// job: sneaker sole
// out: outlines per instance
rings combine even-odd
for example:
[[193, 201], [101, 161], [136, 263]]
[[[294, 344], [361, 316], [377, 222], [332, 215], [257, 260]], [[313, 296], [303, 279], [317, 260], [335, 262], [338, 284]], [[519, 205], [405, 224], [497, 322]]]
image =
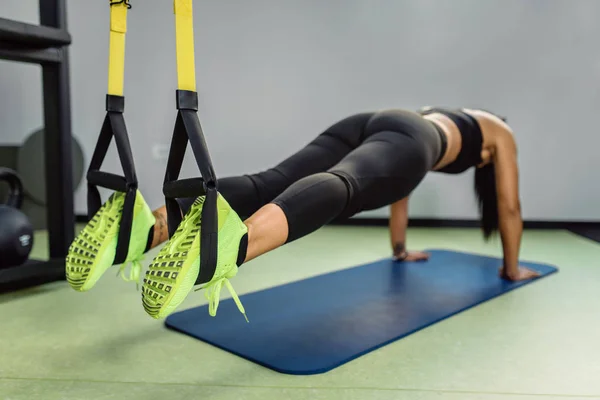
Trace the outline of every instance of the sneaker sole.
[[[115, 192], [99, 210], [80, 233], [70, 247], [66, 262], [66, 277], [69, 284], [76, 290], [82, 292], [90, 290], [110, 267], [114, 265], [121, 217], [125, 199], [125, 193]], [[141, 201], [134, 207], [134, 216], [132, 230], [132, 234], [130, 238], [129, 250], [138, 251], [145, 248], [147, 243], [147, 232], [155, 223], [155, 218], [138, 191], [136, 202]]]
[[[142, 288], [142, 303], [147, 314], [156, 319], [164, 318], [176, 309], [185, 299], [195, 285], [200, 269], [200, 236], [201, 216], [203, 200], [198, 199], [192, 206], [182, 221], [176, 232], [151, 263], [146, 275]], [[175, 251], [171, 252], [173, 247]]]
[[66, 262], [66, 279], [73, 289], [83, 292], [92, 288], [99, 279], [113, 263], [116, 252], [117, 238], [119, 227], [117, 217], [122, 210], [124, 202], [124, 194], [115, 193], [100, 209], [80, 233], [70, 247]]

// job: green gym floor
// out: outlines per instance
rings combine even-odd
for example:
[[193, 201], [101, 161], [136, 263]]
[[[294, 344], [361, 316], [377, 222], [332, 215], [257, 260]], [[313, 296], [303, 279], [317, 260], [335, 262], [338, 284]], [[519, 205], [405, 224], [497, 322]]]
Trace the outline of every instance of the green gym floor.
[[[522, 259], [557, 265], [560, 272], [459, 314], [373, 352], [323, 375], [307, 376], [282, 375], [165, 328], [162, 322], [148, 318], [141, 307], [139, 291], [109, 272], [90, 293], [77, 293], [61, 282], [0, 296], [0, 400], [107, 399], [125, 400], [258, 399], [329, 399], [512, 400], [600, 398], [600, 245], [564, 231], [526, 231], [522, 248]], [[388, 255], [388, 236], [385, 228], [355, 227], [329, 227], [243, 266], [233, 283], [239, 294], [257, 290], [379, 259]], [[445, 248], [499, 256], [501, 250], [497, 243], [485, 244], [476, 229], [409, 229], [410, 249]], [[203, 292], [197, 292], [186, 299], [185, 308], [205, 303]], [[44, 256], [45, 234], [40, 232], [34, 252], [38, 256]], [[147, 262], [156, 254], [156, 250], [147, 256]]]

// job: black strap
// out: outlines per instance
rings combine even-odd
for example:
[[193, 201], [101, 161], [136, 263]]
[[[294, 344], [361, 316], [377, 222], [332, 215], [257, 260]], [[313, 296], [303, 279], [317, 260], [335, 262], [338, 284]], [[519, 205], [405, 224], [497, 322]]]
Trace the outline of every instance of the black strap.
[[[174, 234], [182, 219], [180, 206], [176, 199], [183, 197], [191, 197], [206, 196], [201, 216], [202, 220], [200, 231], [201, 238], [200, 259], [200, 271], [196, 284], [208, 283], [213, 277], [216, 269], [217, 261], [218, 228], [217, 205], [218, 192], [217, 180], [197, 112], [198, 108], [198, 98], [197, 93], [192, 91], [177, 90], [177, 106], [178, 112], [172, 139], [167, 165], [163, 187], [168, 218], [169, 236]], [[202, 178], [184, 179], [178, 180], [187, 147], [188, 141], [191, 147]]]
[[[88, 194], [87, 198], [88, 208], [88, 218], [92, 218], [102, 206], [102, 202], [98, 186], [126, 193], [120, 224], [116, 253], [114, 263], [119, 264], [124, 262], [127, 257], [133, 220], [133, 214], [138, 185], [132, 151], [123, 115], [124, 107], [124, 100], [123, 96], [107, 95], [106, 100], [106, 114], [90, 164], [87, 174], [87, 180]], [[124, 176], [100, 171], [102, 165], [113, 137], [114, 137], [117, 150]]]

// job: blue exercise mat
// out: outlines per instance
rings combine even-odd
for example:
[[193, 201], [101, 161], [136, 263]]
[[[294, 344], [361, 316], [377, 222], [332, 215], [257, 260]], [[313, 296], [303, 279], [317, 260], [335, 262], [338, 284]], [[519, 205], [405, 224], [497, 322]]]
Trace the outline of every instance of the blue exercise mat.
[[[282, 373], [302, 375], [323, 373], [446, 318], [524, 285], [532, 281], [512, 283], [499, 278], [498, 271], [502, 260], [478, 255], [442, 250], [430, 250], [431, 258], [426, 262], [397, 262], [387, 259], [240, 296], [251, 323], [246, 322], [231, 299], [220, 302], [217, 317], [209, 317], [207, 305], [172, 314], [166, 321], [167, 327], [179, 331], [266, 367]], [[528, 266], [545, 276], [557, 272], [557, 268], [547, 265], [524, 262], [520, 265]]]

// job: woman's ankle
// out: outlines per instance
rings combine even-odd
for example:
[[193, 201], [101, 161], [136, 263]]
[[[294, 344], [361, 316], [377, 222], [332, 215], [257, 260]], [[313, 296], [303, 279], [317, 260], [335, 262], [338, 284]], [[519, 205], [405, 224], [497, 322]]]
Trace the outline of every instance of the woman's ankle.
[[268, 204], [259, 210], [244, 222], [248, 230], [247, 235], [247, 244], [245, 262], [249, 261], [273, 250], [286, 243], [288, 231], [287, 220], [282, 210], [279, 206], [272, 204]]

